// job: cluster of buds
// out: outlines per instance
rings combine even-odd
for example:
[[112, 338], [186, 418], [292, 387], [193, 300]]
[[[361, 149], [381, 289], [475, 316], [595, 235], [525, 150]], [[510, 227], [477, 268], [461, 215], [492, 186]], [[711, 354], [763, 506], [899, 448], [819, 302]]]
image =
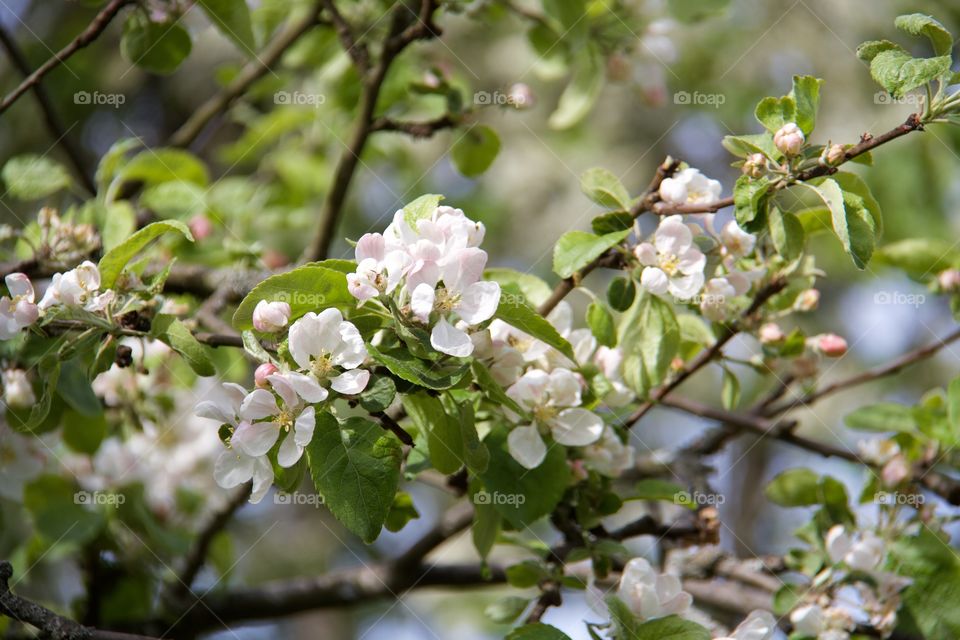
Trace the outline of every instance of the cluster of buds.
[[50, 208], [42, 208], [38, 214], [37, 220], [41, 233], [41, 242], [40, 253], [46, 258], [58, 264], [73, 264], [95, 251], [100, 243], [99, 237], [92, 225], [88, 224], [78, 224], [63, 220], [55, 210]]

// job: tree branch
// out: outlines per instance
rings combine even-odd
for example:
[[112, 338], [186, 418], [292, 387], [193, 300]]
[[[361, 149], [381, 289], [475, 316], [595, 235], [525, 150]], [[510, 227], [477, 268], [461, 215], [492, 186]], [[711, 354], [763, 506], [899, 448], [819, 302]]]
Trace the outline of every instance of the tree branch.
[[95, 17], [85, 30], [66, 46], [25, 78], [23, 82], [5, 97], [0, 103], [0, 115], [4, 112], [24, 94], [38, 84], [45, 75], [68, 59], [79, 50], [85, 47], [98, 38], [121, 9], [135, 0], [111, 0]]
[[380, 117], [375, 119], [371, 126], [371, 131], [388, 131], [404, 133], [414, 138], [428, 138], [434, 135], [438, 131], [458, 126], [459, 120], [448, 114], [431, 120], [419, 122], [401, 121], [386, 117]]

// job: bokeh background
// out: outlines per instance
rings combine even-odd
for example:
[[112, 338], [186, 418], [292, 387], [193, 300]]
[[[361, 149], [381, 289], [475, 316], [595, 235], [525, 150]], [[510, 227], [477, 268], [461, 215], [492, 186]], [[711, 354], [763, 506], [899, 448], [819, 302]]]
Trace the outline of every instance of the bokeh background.
[[[638, 3], [635, 52], [609, 62], [606, 84], [593, 110], [577, 127], [557, 132], [546, 124], [563, 86], [564, 69], [538, 56], [526, 41], [526, 21], [492, 3], [458, 3], [463, 11], [442, 16], [443, 40], [416, 46], [387, 91], [402, 98], [406, 83], [429, 67], [437, 67], [470, 94], [504, 92], [516, 82], [527, 83], [537, 100], [531, 109], [484, 108], [475, 117], [498, 131], [502, 150], [489, 171], [476, 180], [458, 175], [447, 153], [459, 132], [443, 131], [425, 141], [384, 133], [372, 139], [352, 190], [340, 235], [350, 239], [384, 227], [397, 207], [424, 192], [444, 193], [447, 201], [486, 223], [490, 264], [528, 270], [549, 280], [553, 242], [566, 230], [586, 227], [597, 210], [579, 191], [578, 174], [594, 165], [609, 168], [636, 194], [647, 184], [657, 164], [669, 153], [725, 183], [725, 196], [737, 175], [719, 141], [724, 135], [757, 132], [752, 108], [761, 97], [787, 93], [793, 73], [812, 74], [825, 79], [816, 141], [855, 142], [863, 132], [880, 133], [903, 121], [913, 104], [889, 104], [854, 53], [860, 41], [893, 37], [893, 16], [912, 11], [931, 13], [955, 31], [960, 27], [960, 5], [951, 2], [874, 0], [733, 0], [727, 8], [694, 25], [671, 21], [661, 2]], [[223, 194], [208, 213], [219, 231], [188, 258], [193, 260], [253, 267], [265, 253], [273, 265], [296, 259], [316, 222], [333, 166], [349, 133], [356, 78], [328, 28], [302, 41], [216, 127], [206, 131], [190, 149], [206, 161]], [[198, 14], [183, 20], [193, 37], [194, 53], [173, 76], [149, 76], [119, 56], [120, 24], [43, 80], [68, 131], [91, 168], [118, 139], [139, 137], [146, 146], [158, 146], [245, 61], [236, 48]], [[832, 237], [818, 236], [811, 245], [823, 270], [821, 312], [804, 317], [807, 332], [835, 331], [851, 343], [850, 355], [825, 365], [824, 380], [839, 377], [885, 361], [945, 333], [954, 323], [947, 305], [929, 294], [917, 304], [889, 304], [891, 294], [926, 294], [925, 287], [877, 264], [859, 273]], [[264, 503], [242, 509], [232, 527], [236, 563], [223, 583], [213, 571], [202, 576], [201, 585], [251, 584], [349, 566], [394, 554], [428, 528], [449, 501], [444, 492], [421, 483], [409, 483], [421, 519], [367, 547], [352, 539], [321, 507]], [[955, 240], [960, 230], [960, 135], [939, 125], [881, 148], [870, 171], [858, 166], [883, 207], [886, 229], [882, 242], [917, 236]], [[218, 638], [480, 639], [502, 637], [505, 627], [489, 622], [482, 613], [498, 592], [488, 588], [467, 594], [423, 591], [348, 611], [328, 611], [216, 634]], [[792, 533], [810, 514], [771, 506], [761, 495], [765, 482], [787, 467], [806, 465], [842, 478], [855, 496], [865, 480], [861, 469], [744, 435], [713, 460], [712, 482], [721, 495], [722, 547], [744, 557], [786, 551]], [[803, 435], [854, 447], [858, 437], [842, 427], [842, 415], [877, 398], [911, 401], [960, 372], [960, 347], [953, 347], [901, 376], [837, 395], [799, 415]], [[0, 25], [13, 35], [34, 67], [85, 27], [95, 10], [81, 2], [57, 0], [0, 0]], [[1, 117], [0, 160], [28, 151], [61, 157], [29, 95]], [[655, 410], [632, 432], [633, 444], [640, 456], [687, 441], [710, 425], [668, 410]], [[45, 558], [20, 587], [65, 604], [82, 590], [81, 573], [67, 558]], [[598, 620], [583, 600], [574, 597], [544, 618], [577, 639], [587, 638], [581, 620]], [[684, 387], [684, 394], [716, 402], [720, 371], [706, 371]], [[278, 107], [271, 96], [293, 86], [325, 96], [324, 104]], [[0, 220], [16, 227], [36, 214], [36, 206], [1, 196]], [[436, 553], [443, 562], [476, 557], [466, 533]], [[398, 117], [430, 117], [437, 105], [413, 97], [393, 108]], [[259, 13], [281, 19], [302, 2], [252, 2]], [[124, 96], [120, 106], [77, 104], [78, 91]], [[18, 72], [1, 59], [0, 85], [5, 93], [20, 81]], [[745, 403], [761, 389], [758, 375], [742, 372]], [[744, 339], [731, 348], [749, 358], [757, 346]], [[331, 257], [350, 257], [350, 244], [340, 239]], [[629, 543], [638, 552], [649, 550], [649, 539]], [[595, 274], [587, 284], [599, 286], [609, 274]], [[570, 300], [582, 309], [586, 298], [575, 293]], [[553, 535], [545, 528], [534, 532], [550, 543]], [[498, 550], [496, 560], [523, 554]], [[17, 542], [5, 536], [2, 551]]]

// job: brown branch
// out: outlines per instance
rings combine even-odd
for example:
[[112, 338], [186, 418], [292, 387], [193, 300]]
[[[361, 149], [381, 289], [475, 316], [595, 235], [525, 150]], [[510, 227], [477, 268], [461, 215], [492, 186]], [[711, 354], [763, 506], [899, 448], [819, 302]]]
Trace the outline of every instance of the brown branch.
[[245, 65], [229, 85], [201, 105], [190, 117], [169, 139], [169, 145], [177, 147], [185, 147], [190, 145], [200, 134], [209, 122], [225, 111], [248, 90], [251, 85], [265, 75], [273, 65], [277, 63], [285, 52], [305, 34], [320, 23], [319, 16], [320, 9], [318, 5], [304, 18], [285, 29], [269, 43], [262, 53]]
[[0, 565], [0, 613], [15, 621], [33, 626], [42, 632], [43, 636], [52, 640], [156, 640], [146, 636], [102, 630], [84, 626], [74, 621], [59, 615], [47, 608], [12, 593], [9, 588], [9, 580], [13, 574], [13, 568], [9, 562], [3, 561]]
[[393, 418], [384, 412], [376, 412], [369, 415], [377, 418], [384, 429], [393, 433], [402, 443], [411, 447], [415, 446], [413, 437]]
[[330, 15], [333, 25], [341, 44], [353, 61], [361, 76], [366, 74], [370, 65], [370, 59], [369, 52], [366, 46], [356, 38], [353, 28], [342, 15], [333, 0], [323, 0], [323, 6]]
[[[51, 100], [39, 79], [32, 86], [32, 91], [40, 107], [44, 120], [51, 135], [67, 156], [81, 185], [92, 195], [96, 193], [96, 187], [92, 179], [86, 170], [84, 162], [78, 149], [73, 143], [61, 121]], [[14, 67], [25, 76], [29, 76], [31, 72], [28, 62], [11, 34], [0, 25], [0, 43], [6, 51]]]
[[0, 103], [0, 115], [4, 112], [25, 93], [35, 87], [46, 74], [64, 62], [78, 51], [96, 40], [108, 26], [112, 20], [123, 7], [133, 2], [133, 0], [111, 0], [94, 18], [84, 31], [66, 46], [25, 78], [23, 82], [5, 97]]
[[354, 133], [335, 169], [331, 187], [323, 204], [318, 231], [303, 255], [303, 262], [323, 260], [327, 257], [342, 214], [349, 188], [357, 169], [360, 159], [373, 128], [376, 108], [381, 89], [393, 62], [405, 47], [416, 40], [439, 35], [439, 29], [432, 24], [432, 16], [437, 7], [436, 0], [422, 0], [420, 15], [414, 16], [412, 25], [409, 8], [403, 2], [395, 5], [389, 31], [378, 63], [364, 75], [359, 108]]
[[418, 122], [402, 121], [386, 117], [375, 118], [371, 126], [371, 131], [387, 131], [404, 133], [414, 138], [428, 138], [434, 135], [438, 131], [455, 127], [460, 124], [460, 119], [454, 117], [449, 114], [430, 120]]

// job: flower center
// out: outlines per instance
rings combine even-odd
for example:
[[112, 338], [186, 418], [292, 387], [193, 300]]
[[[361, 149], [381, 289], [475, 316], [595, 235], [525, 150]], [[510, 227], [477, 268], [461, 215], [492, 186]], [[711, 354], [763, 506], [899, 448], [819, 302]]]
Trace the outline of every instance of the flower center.
[[326, 352], [322, 352], [312, 361], [311, 371], [318, 379], [322, 379], [328, 376], [333, 371], [334, 367], [332, 360], [332, 355]]
[[441, 288], [436, 291], [435, 297], [434, 308], [442, 314], [445, 314], [451, 312], [460, 299], [459, 294], [454, 294], [445, 288]]
[[558, 411], [555, 407], [548, 405], [538, 405], [533, 410], [533, 415], [536, 420], [542, 423], [547, 423], [554, 419], [557, 415]]
[[673, 254], [666, 254], [661, 256], [659, 261], [660, 267], [668, 276], [672, 277], [678, 273], [679, 269], [679, 257]]
[[295, 417], [292, 412], [286, 409], [282, 409], [277, 417], [277, 421], [282, 431], [289, 431], [294, 424], [295, 420]]

